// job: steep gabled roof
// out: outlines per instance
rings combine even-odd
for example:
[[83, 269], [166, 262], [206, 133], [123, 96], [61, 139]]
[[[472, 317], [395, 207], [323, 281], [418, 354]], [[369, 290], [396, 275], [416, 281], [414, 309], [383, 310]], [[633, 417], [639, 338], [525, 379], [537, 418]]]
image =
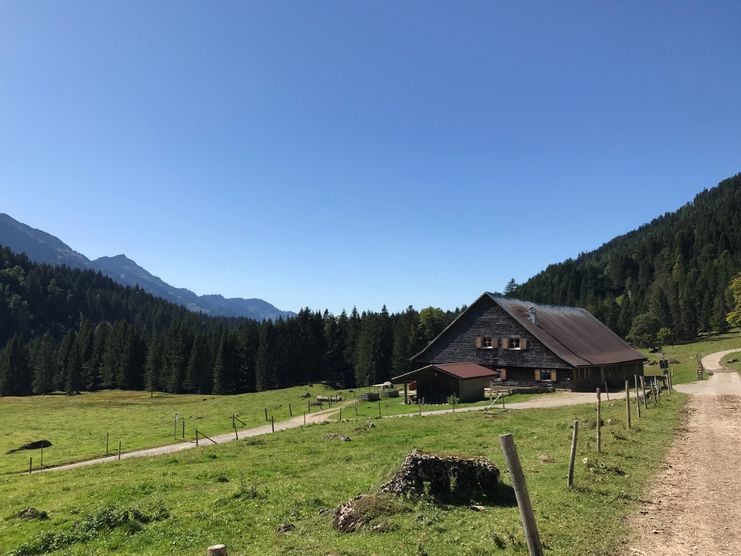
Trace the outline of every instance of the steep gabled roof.
[[[561, 359], [574, 366], [608, 365], [612, 364], [647, 359], [644, 355], [634, 349], [586, 310], [581, 308], [560, 306], [542, 305], [487, 293], [492, 300]], [[532, 308], [535, 323], [530, 318]]]
[[[632, 361], [646, 360], [645, 356], [634, 349], [586, 310], [574, 307], [543, 305], [505, 297], [487, 292], [481, 296], [465, 311], [460, 315], [427, 346], [411, 359], [416, 359], [440, 339], [460, 320], [462, 316], [483, 299], [490, 299], [563, 361], [575, 367], [608, 365]], [[530, 317], [533, 310], [534, 322]]]
[[447, 363], [445, 364], [432, 364], [398, 376], [391, 379], [392, 382], [403, 382], [407, 381], [420, 372], [431, 368], [442, 372], [456, 378], [464, 380], [476, 378], [494, 377], [499, 375], [489, 368], [473, 363]]

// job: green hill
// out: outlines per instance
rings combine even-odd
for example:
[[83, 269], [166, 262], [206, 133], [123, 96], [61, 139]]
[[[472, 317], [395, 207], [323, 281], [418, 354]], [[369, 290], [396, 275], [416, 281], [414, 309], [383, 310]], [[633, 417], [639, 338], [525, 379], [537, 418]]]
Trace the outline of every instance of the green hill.
[[694, 200], [674, 212], [665, 214], [633, 231], [614, 239], [595, 250], [550, 266], [524, 283], [508, 290], [509, 295], [538, 302], [581, 306], [589, 310], [614, 330], [638, 343], [645, 343], [660, 329], [677, 340], [694, 338], [699, 331], [724, 331], [727, 327], [724, 317], [731, 307], [727, 288], [730, 278], [741, 269], [741, 173], [697, 195]]

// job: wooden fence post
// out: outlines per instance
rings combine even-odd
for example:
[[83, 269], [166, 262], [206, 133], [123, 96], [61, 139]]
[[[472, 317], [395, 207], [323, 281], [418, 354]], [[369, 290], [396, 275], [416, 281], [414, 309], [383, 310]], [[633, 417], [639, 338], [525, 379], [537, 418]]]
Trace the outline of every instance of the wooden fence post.
[[380, 418], [382, 416], [381, 413], [381, 401], [379, 396], [378, 405], [378, 417]]
[[29, 474], [33, 473], [32, 472], [32, 457], [30, 457], [29, 460]]
[[596, 391], [597, 396], [596, 411], [596, 436], [597, 452], [600, 453], [601, 451], [601, 395], [600, 390], [598, 387]]
[[227, 556], [227, 551], [226, 546], [222, 544], [219, 544], [208, 547], [207, 552], [207, 556]]
[[105, 454], [108, 455], [109, 451], [109, 432], [107, 432], [106, 435], [106, 450]]
[[235, 415], [233, 413], [232, 418], [232, 423], [235, 436], [235, 440], [239, 441], [238, 435], [238, 431], [237, 431]]
[[641, 411], [640, 396], [638, 386], [638, 379], [637, 375], [634, 375], [635, 391], [636, 409], [636, 413], [639, 420], [641, 416]]
[[119, 441], [118, 452], [118, 459], [120, 462], [121, 458], [121, 449], [122, 443], [123, 442]]
[[40, 465], [40, 469], [44, 470], [43, 469], [43, 447], [42, 445], [40, 451], [41, 449], [40, 458], [41, 458]]
[[289, 416], [292, 417], [292, 407], [290, 401], [288, 404], [289, 412]]
[[306, 425], [306, 412], [304, 412], [303, 415], [303, 424]]
[[274, 420], [274, 418], [271, 414], [271, 423], [272, 433], [276, 432], [275, 431]]
[[182, 439], [185, 439], [185, 426], [186, 422], [184, 418], [182, 421]]
[[196, 441], [196, 445], [198, 448], [199, 444], [199, 433], [196, 428], [195, 433]]
[[630, 387], [629, 380], [625, 380], [625, 390], [626, 412], [626, 425], [627, 429], [631, 429], [631, 424], [630, 401]]
[[577, 419], [573, 423], [573, 430], [571, 447], [569, 461], [568, 473], [567, 482], [567, 486], [569, 489], [573, 487], [574, 463], [575, 461], [577, 442], [578, 432], [578, 427], [579, 423]]
[[513, 485], [530, 556], [543, 556], [543, 550], [539, 538], [537, 527], [532, 509], [524, 475], [517, 453], [515, 444], [511, 434], [500, 435], [500, 440]]
[[268, 418], [268, 411], [266, 407], [264, 410], [265, 421], [266, 421], [270, 420]]
[[643, 394], [644, 405], [644, 409], [647, 411], [648, 406], [647, 405], [647, 401], [645, 385], [645, 380], [643, 375], [641, 375], [640, 378], [640, 382]]
[[339, 413], [338, 422], [341, 422], [342, 420], [342, 407], [340, 407]]
[[358, 415], [358, 402], [356, 398], [355, 402], [354, 407], [356, 418]]

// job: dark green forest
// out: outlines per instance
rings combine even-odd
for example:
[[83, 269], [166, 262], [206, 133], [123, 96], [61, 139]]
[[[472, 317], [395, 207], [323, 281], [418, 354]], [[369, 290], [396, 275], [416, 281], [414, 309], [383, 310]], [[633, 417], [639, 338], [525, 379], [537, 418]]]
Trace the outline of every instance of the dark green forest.
[[691, 202], [674, 212], [666, 214], [627, 234], [617, 237], [596, 250], [548, 267], [542, 272], [520, 285], [510, 282], [505, 294], [536, 302], [584, 307], [619, 334], [641, 346], [692, 339], [701, 331], [724, 331], [728, 326], [725, 317], [732, 307], [733, 299], [728, 287], [732, 276], [741, 270], [741, 173], [722, 182], [716, 187], [702, 192]]
[[458, 314], [433, 308], [417, 311], [410, 307], [400, 314], [389, 314], [384, 307], [381, 311], [335, 315], [303, 309], [292, 319], [259, 322], [247, 319], [208, 317], [159, 299], [138, 288], [122, 287], [100, 273], [34, 263], [6, 248], [0, 248], [0, 347], [0, 395], [42, 394], [54, 391], [75, 392], [108, 388], [143, 389], [154, 391], [229, 394], [271, 389], [322, 381], [345, 388], [383, 382], [395, 373], [410, 370], [409, 358], [437, 334]]

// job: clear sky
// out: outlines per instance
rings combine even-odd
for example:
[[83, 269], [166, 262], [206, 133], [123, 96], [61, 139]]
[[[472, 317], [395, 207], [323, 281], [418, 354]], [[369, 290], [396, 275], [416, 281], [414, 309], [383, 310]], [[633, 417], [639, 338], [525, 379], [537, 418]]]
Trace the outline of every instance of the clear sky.
[[741, 170], [741, 4], [737, 2], [660, 2], [328, 1], [42, 1], [0, 0], [0, 211], [55, 235], [89, 257], [124, 253], [171, 284], [204, 293], [263, 298], [283, 309], [316, 308], [403, 309], [406, 305], [452, 307], [469, 303], [484, 290], [502, 290], [509, 277], [521, 282], [550, 264], [579, 254], [691, 200], [696, 193]]

